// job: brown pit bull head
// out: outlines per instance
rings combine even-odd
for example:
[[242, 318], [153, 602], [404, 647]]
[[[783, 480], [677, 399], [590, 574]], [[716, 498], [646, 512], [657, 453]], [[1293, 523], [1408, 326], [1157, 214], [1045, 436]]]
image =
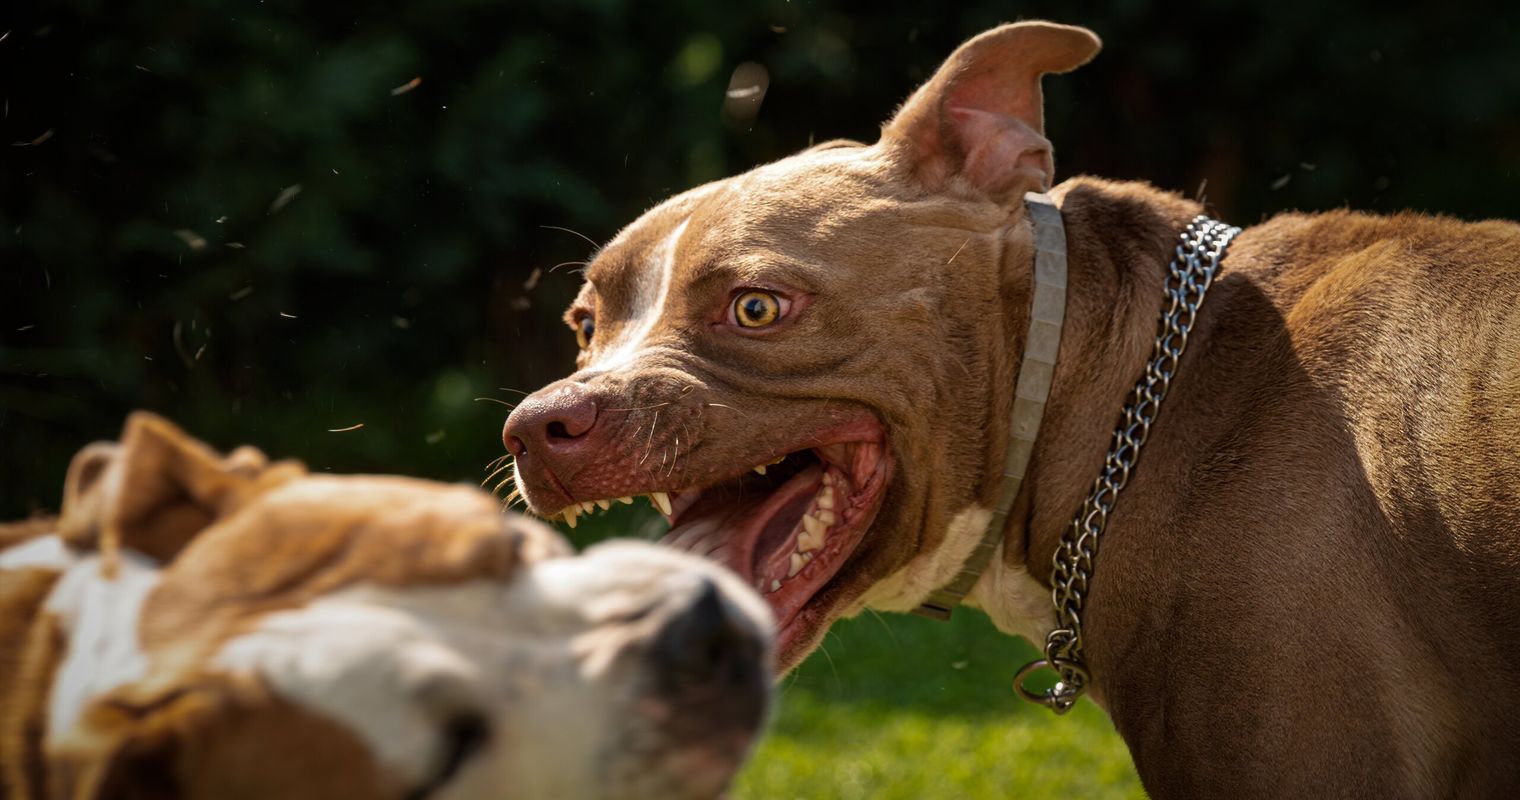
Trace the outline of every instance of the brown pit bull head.
[[673, 524], [667, 541], [724, 562], [768, 598], [781, 624], [782, 662], [793, 666], [816, 645], [832, 621], [868, 606], [906, 611], [955, 574], [986, 523], [990, 475], [1001, 460], [1006, 411], [986, 388], [1012, 385], [1028, 322], [1033, 244], [1022, 197], [1051, 186], [1053, 151], [1044, 135], [1040, 76], [1072, 70], [1095, 56], [1100, 41], [1087, 29], [1030, 21], [995, 29], [966, 42], [905, 104], [873, 146], [838, 141], [674, 197], [631, 224], [598, 253], [566, 318], [582, 344], [577, 373], [524, 399], [505, 423], [503, 439], [516, 460], [518, 487], [534, 511], [571, 520], [594, 502], [648, 493]]
[[74, 460], [56, 533], [29, 530], [0, 550], [0, 795], [11, 798], [496, 798], [713, 798], [735, 772], [765, 715], [770, 690], [769, 611], [734, 575], [703, 559], [638, 542], [605, 543], [577, 557], [549, 527], [501, 511], [495, 499], [471, 487], [386, 476], [311, 475], [297, 462], [273, 463], [251, 448], [223, 457], [158, 417], [136, 414], [118, 443], [93, 445]]

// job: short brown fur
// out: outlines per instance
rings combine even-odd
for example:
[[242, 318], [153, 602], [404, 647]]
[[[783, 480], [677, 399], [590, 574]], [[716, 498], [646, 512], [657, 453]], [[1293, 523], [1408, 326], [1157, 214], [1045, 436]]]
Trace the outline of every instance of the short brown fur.
[[[1163, 412], [1105, 534], [1084, 622], [1095, 696], [1110, 712], [1152, 797], [1499, 797], [1520, 788], [1520, 561], [1520, 225], [1402, 214], [1385, 218], [1343, 211], [1279, 216], [1240, 234], [1200, 315]], [[796, 619], [784, 663], [797, 664], [836, 618], [870, 606], [904, 611], [953, 575], [959, 561], [933, 567], [936, 551], [969, 541], [954, 527], [963, 512], [994, 505], [1030, 296], [1031, 232], [1020, 197], [1049, 181], [1039, 159], [1038, 81], [1028, 75], [1073, 68], [1090, 56], [1097, 38], [1043, 23], [1020, 23], [980, 35], [950, 58], [872, 145], [823, 147], [681, 195], [633, 223], [590, 267], [578, 306], [617, 342], [637, 285], [656, 269], [649, 252], [680, 226], [669, 298], [636, 359], [615, 369], [587, 369], [523, 402], [517, 413], [573, 383], [612, 409], [659, 407], [669, 426], [652, 432], [648, 413], [608, 418], [617, 427], [595, 461], [567, 471], [563, 489], [573, 499], [700, 486], [799, 446], [788, 435], [845, 410], [866, 409], [884, 422], [897, 464], [886, 504], [861, 544]], [[1040, 441], [998, 565], [973, 595], [1007, 630], [1049, 629], [1054, 617], [1038, 591], [1021, 598], [985, 595], [986, 586], [1049, 581], [1051, 552], [1101, 467], [1118, 413], [1152, 348], [1167, 263], [1181, 228], [1203, 207], [1143, 184], [1076, 178], [1055, 187], [1070, 250], [1067, 324]], [[763, 339], [734, 337], [711, 324], [731, 285], [799, 284], [812, 304]], [[521, 480], [534, 509], [554, 513], [564, 501], [532, 473]], [[677, 437], [685, 449], [667, 472], [636, 460]], [[988, 91], [958, 92], [958, 78], [992, 75]], [[979, 151], [1009, 155], [1001, 172], [971, 156]], [[596, 365], [604, 353], [594, 341], [581, 364]], [[970, 96], [974, 115], [951, 113]]]

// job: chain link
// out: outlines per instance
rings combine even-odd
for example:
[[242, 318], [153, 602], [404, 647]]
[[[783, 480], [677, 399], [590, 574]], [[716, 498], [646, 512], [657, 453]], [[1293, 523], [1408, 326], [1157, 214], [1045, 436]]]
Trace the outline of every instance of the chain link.
[[[1199, 215], [1183, 231], [1169, 267], [1165, 286], [1166, 304], [1162, 311], [1151, 358], [1125, 406], [1103, 468], [1053, 556], [1052, 596], [1058, 627], [1049, 633], [1044, 648], [1045, 658], [1024, 666], [1015, 678], [1015, 688], [1025, 699], [1047, 706], [1059, 715], [1065, 713], [1087, 689], [1090, 681], [1083, 651], [1082, 618], [1099, 542], [1120, 492], [1126, 485], [1173, 378], [1201, 304], [1216, 275], [1224, 252], [1240, 229]], [[1023, 686], [1027, 675], [1045, 666], [1055, 671], [1060, 680], [1051, 688], [1038, 694]]]

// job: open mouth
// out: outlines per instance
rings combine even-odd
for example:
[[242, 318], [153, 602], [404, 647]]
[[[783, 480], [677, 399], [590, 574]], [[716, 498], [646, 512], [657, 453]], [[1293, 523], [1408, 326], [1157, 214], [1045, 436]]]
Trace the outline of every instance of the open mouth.
[[[871, 415], [809, 435], [806, 444], [762, 463], [742, 467], [742, 472], [708, 485], [649, 495], [672, 525], [662, 542], [722, 563], [739, 574], [770, 602], [781, 629], [783, 650], [790, 645], [790, 629], [808, 603], [826, 587], [857, 548], [879, 510], [893, 468], [881, 423]], [[580, 504], [586, 512], [606, 500]], [[578, 510], [574, 505], [565, 515], [570, 520]]]

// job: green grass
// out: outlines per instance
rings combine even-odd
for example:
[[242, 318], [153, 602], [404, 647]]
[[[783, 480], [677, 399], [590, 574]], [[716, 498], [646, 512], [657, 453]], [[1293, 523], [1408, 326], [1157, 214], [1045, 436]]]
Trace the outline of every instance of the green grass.
[[998, 633], [981, 613], [962, 608], [949, 624], [913, 617], [868, 615], [836, 625], [824, 645], [784, 684], [770, 732], [739, 779], [733, 796], [750, 800], [790, 800], [794, 798], [868, 798], [874, 800], [1071, 795], [1084, 798], [1144, 798], [1126, 749], [1103, 712], [1085, 700], [1063, 718], [1017, 699], [1009, 686], [1013, 673], [1036, 653], [1025, 641]]
[[[793, 800], [799, 798], [921, 800], [1069, 796], [1091, 799], [1144, 798], [1127, 751], [1103, 712], [1085, 700], [1063, 718], [1018, 699], [1010, 687], [1014, 671], [1038, 654], [1024, 640], [998, 632], [980, 612], [959, 608], [949, 624], [905, 615], [866, 615], [834, 625], [822, 648], [782, 683], [776, 716], [731, 795], [738, 800]], [[663, 525], [639, 503], [590, 518], [575, 531], [565, 531], [579, 547], [612, 535], [657, 536]]]

